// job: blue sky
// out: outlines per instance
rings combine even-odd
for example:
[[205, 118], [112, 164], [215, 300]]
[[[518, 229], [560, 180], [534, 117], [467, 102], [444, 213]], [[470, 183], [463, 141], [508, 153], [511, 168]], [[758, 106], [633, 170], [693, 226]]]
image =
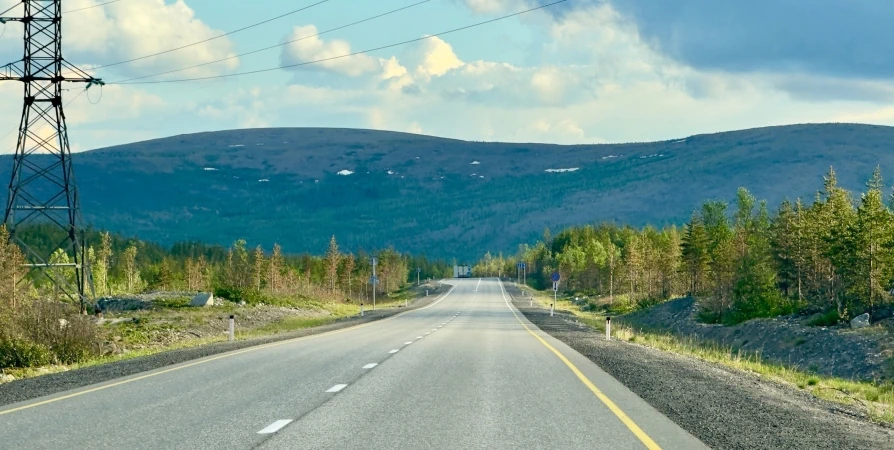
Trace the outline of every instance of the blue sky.
[[[291, 69], [211, 81], [149, 85], [113, 85], [79, 96], [66, 110], [75, 151], [179, 134], [234, 128], [284, 126], [360, 127], [411, 132], [471, 140], [570, 143], [624, 142], [672, 139], [695, 134], [778, 124], [839, 121], [894, 125], [894, 26], [894, 3], [878, 0], [763, 0], [719, 2], [706, 0], [570, 0], [560, 5], [465, 31], [355, 57]], [[135, 63], [98, 69], [91, 68], [203, 40], [319, 1], [317, 0], [248, 2], [229, 0], [122, 0], [63, 16], [65, 58], [109, 82], [175, 69], [273, 45], [412, 4], [419, 0], [333, 0], [247, 31]], [[209, 76], [294, 64], [420, 37], [545, 4], [550, 0], [434, 0], [367, 23], [257, 54], [156, 79]], [[21, 107], [21, 84], [5, 81], [0, 87], [0, 137], [17, 126]], [[9, 23], [0, 39], [0, 60], [11, 61], [21, 57], [21, 27]], [[109, 0], [64, 0], [63, 10], [92, 6]], [[0, 139], [0, 152], [12, 151], [15, 132]], [[1, 11], [18, 0], [0, 0]], [[65, 99], [78, 94], [75, 85]]]

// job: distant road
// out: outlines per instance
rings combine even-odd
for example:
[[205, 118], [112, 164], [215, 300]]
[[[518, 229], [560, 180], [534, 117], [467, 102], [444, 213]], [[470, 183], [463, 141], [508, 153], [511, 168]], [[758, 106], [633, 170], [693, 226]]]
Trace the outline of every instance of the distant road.
[[531, 325], [507, 300], [499, 281], [492, 279], [450, 280], [456, 286], [431, 306], [343, 330], [235, 351], [6, 407], [0, 410], [0, 442], [15, 443], [15, 448], [42, 449], [107, 448], [198, 449], [345, 449], [423, 448], [640, 449], [694, 449], [707, 448], [583, 356]]

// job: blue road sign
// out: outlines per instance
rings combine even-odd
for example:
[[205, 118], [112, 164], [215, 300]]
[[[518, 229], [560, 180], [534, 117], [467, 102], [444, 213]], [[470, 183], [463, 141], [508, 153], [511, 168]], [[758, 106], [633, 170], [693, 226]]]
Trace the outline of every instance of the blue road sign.
[[369, 283], [373, 284], [377, 284], [378, 282], [378, 280], [376, 276], [371, 276], [369, 280]]
[[518, 262], [520, 263], [517, 263], [517, 268], [520, 269], [525, 269], [526, 267], [526, 263], [522, 262]]
[[557, 282], [560, 280], [560, 274], [557, 272], [553, 272], [551, 277], [552, 281]]

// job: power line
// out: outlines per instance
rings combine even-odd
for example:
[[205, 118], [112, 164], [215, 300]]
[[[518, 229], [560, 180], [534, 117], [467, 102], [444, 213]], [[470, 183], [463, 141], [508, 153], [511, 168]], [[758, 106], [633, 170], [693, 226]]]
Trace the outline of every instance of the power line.
[[231, 31], [209, 38], [174, 48], [151, 54], [131, 59], [104, 65], [92, 68], [94, 70], [115, 66], [132, 62], [172, 52], [211, 41], [265, 24], [270, 22], [308, 9], [330, 1], [328, 0], [321, 0], [316, 3], [294, 10], [288, 12], [272, 18], [259, 22]]
[[374, 16], [334, 28], [319, 32], [315, 34], [306, 36], [263, 48], [236, 55], [231, 56], [213, 61], [153, 74], [127, 79], [115, 83], [124, 83], [168, 74], [183, 71], [242, 57], [268, 50], [278, 48], [296, 42], [320, 36], [324, 34], [343, 29], [366, 22], [392, 14], [432, 1], [432, 0], [424, 0]]
[[128, 84], [132, 85], [139, 84], [157, 84], [196, 81], [225, 78], [268, 72], [289, 68], [315, 64], [368, 53], [380, 50], [399, 46], [428, 39], [484, 25], [549, 7], [568, 1], [569, 0], [559, 0], [554, 2], [535, 7], [522, 11], [477, 23], [453, 29], [435, 34], [378, 47], [337, 56], [299, 63], [264, 69], [212, 76], [167, 80], [124, 82], [106, 83], [109, 84]]

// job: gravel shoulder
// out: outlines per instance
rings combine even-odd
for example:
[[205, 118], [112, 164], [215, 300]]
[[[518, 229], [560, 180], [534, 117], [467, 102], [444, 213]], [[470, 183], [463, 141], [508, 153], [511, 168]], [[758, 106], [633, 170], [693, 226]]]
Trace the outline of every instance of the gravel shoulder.
[[528, 298], [522, 299], [516, 286], [506, 284], [506, 291], [512, 295], [514, 305], [533, 323], [545, 332], [562, 341], [591, 360], [661, 412], [709, 446], [716, 449], [774, 449], [794, 448], [817, 449], [894, 449], [894, 429], [863, 420], [860, 413], [817, 398], [784, 385], [764, 380], [755, 375], [687, 357], [623, 341], [605, 341], [604, 335], [578, 322], [574, 316], [562, 313], [550, 318], [548, 310], [536, 305], [530, 308]]
[[427, 306], [433, 303], [443, 292], [438, 292], [427, 297], [419, 298], [411, 302], [408, 308], [396, 308], [366, 312], [364, 317], [347, 317], [326, 325], [262, 337], [230, 342], [224, 342], [163, 352], [147, 356], [86, 367], [65, 372], [55, 373], [0, 384], [0, 406], [29, 400], [91, 385], [201, 358], [253, 346], [327, 332], [383, 319], [407, 311]]

